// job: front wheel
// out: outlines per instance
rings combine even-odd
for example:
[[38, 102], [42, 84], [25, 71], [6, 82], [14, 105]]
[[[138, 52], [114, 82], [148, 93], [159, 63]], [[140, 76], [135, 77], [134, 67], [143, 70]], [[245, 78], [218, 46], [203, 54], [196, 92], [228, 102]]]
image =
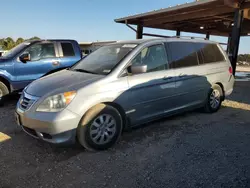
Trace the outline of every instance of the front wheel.
[[205, 110], [205, 112], [212, 113], [217, 112], [220, 108], [224, 97], [222, 89], [219, 85], [215, 84], [210, 90], [208, 93], [207, 100], [204, 108]]
[[111, 147], [116, 143], [120, 136], [122, 131], [122, 118], [118, 111], [113, 107], [105, 104], [99, 104], [88, 111], [86, 115], [83, 117], [82, 121], [78, 127], [77, 132], [78, 141], [79, 141], [82, 146], [89, 150], [103, 150], [107, 149]]

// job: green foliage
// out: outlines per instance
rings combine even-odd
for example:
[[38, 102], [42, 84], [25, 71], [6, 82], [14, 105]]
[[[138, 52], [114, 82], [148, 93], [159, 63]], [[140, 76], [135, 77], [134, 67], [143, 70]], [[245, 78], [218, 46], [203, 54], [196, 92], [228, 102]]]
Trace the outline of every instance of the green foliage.
[[30, 40], [40, 40], [40, 38], [36, 36], [29, 39]]
[[16, 45], [18, 45], [22, 43], [23, 41], [24, 43], [24, 39], [22, 38], [18, 38], [16, 41]]
[[0, 39], [0, 49], [3, 50], [4, 50], [4, 39]]
[[14, 46], [15, 48], [15, 44], [16, 45], [14, 40], [11, 38], [9, 37], [5, 39], [4, 44], [6, 46], [6, 50], [9, 50], [13, 48]]
[[238, 57], [238, 61], [246, 62], [250, 62], [250, 54], [240, 54]]
[[[18, 38], [15, 42], [11, 37], [7, 37], [7, 38], [0, 39], [0, 49], [2, 48], [4, 50], [9, 50], [16, 46], [25, 41], [25, 39], [21, 38]], [[36, 37], [33, 37], [29, 39], [26, 40], [39, 40], [41, 38], [34, 36]]]

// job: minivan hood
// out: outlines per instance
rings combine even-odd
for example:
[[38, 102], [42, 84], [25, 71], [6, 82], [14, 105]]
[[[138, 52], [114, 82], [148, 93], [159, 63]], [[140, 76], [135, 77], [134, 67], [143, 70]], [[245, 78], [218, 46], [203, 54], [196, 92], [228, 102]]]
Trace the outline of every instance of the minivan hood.
[[39, 79], [33, 82], [29, 85], [25, 91], [29, 94], [34, 96], [41, 97], [49, 93], [63, 92], [72, 90], [76, 90], [96, 81], [104, 77], [103, 75], [90, 74], [86, 73], [79, 72], [67, 70], [63, 70], [63, 71], [58, 72]]

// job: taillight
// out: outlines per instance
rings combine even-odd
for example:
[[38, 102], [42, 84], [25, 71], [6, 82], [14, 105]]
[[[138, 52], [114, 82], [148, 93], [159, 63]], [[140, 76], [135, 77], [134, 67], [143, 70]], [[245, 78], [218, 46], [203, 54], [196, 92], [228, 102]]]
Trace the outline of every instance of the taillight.
[[229, 73], [232, 74], [233, 74], [233, 70], [232, 67], [229, 67]]

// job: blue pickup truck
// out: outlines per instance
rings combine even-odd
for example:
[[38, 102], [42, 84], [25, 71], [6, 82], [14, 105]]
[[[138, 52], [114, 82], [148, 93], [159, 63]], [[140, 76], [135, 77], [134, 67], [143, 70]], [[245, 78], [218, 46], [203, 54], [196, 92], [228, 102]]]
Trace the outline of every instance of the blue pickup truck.
[[73, 40], [37, 40], [35, 41], [27, 41], [17, 46], [8, 52], [2, 57], [0, 57], [0, 103], [4, 102], [3, 101], [3, 97], [13, 92], [22, 90], [24, 88], [30, 83], [35, 80], [39, 78], [44, 76], [69, 67], [73, 65], [82, 58], [81, 50], [77, 42]]

